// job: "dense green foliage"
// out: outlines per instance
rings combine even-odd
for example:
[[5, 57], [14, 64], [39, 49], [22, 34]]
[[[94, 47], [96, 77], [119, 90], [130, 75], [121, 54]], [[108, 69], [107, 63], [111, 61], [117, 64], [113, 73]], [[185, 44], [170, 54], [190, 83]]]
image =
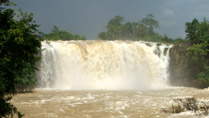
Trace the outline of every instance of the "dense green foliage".
[[200, 72], [198, 75], [197, 83], [198, 87], [205, 88], [209, 87], [209, 66], [206, 66], [204, 69], [204, 71]]
[[24, 91], [32, 88], [30, 86], [34, 86], [36, 80], [34, 76], [36, 70], [36, 66], [35, 68], [36, 62], [40, 59], [36, 55], [39, 53], [41, 44], [37, 29], [38, 25], [36, 25], [31, 14], [24, 13], [20, 11], [17, 15], [13, 9], [6, 7], [13, 4], [8, 1], [4, 0], [5, 1], [0, 1], [0, 56], [0, 117], [12, 117], [16, 112], [20, 118], [22, 116], [13, 105], [9, 103], [11, 96], [17, 91], [15, 90], [20, 90]]
[[127, 22], [123, 24], [124, 18], [120, 16], [116, 16], [112, 19], [110, 19], [106, 27], [107, 30], [108, 31], [99, 33], [98, 38], [104, 40], [128, 40], [126, 39], [139, 40], [153, 41], [162, 42], [169, 42], [173, 41], [165, 35], [166, 36], [162, 36], [155, 32], [154, 30], [159, 27], [158, 21], [153, 18], [155, 17], [151, 14], [148, 14], [146, 17], [141, 20], [137, 22]]
[[205, 18], [202, 22], [200, 22], [196, 19], [195, 19], [191, 22], [186, 23], [186, 27], [187, 39], [191, 40], [192, 46], [187, 49], [188, 50], [187, 55], [190, 59], [191, 57], [191, 61], [196, 67], [194, 68], [198, 68], [199, 73], [197, 76], [197, 80], [194, 81], [196, 82], [195, 84], [199, 87], [208, 87], [209, 85], [209, 20], [208, 22]]
[[85, 40], [85, 37], [83, 36], [81, 36], [77, 34], [72, 34], [66, 31], [60, 31], [58, 27], [57, 26], [53, 26], [53, 28], [50, 33], [46, 34], [45, 33], [45, 38], [48, 40]]

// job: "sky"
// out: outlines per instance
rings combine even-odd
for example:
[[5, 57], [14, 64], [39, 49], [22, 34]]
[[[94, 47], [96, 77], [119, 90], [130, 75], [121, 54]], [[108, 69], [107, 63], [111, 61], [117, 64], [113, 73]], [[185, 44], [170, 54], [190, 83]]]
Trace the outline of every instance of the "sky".
[[88, 38], [86, 39], [97, 39], [98, 33], [106, 30], [105, 27], [110, 19], [111, 19], [117, 15], [124, 17], [125, 21], [136, 22], [144, 18], [148, 14], [153, 14], [158, 22], [159, 20], [160, 29], [156, 30], [159, 34], [164, 35], [165, 33], [168, 37], [175, 38], [179, 38], [177, 37], [185, 38], [185, 23], [190, 22], [195, 18], [202, 21], [204, 17], [209, 20], [209, 0], [11, 0], [17, 4], [16, 9], [21, 8], [23, 11], [33, 13], [36, 23], [40, 25], [39, 30], [45, 33], [49, 33], [53, 26], [54, 25], [58, 26], [60, 30], [65, 30], [71, 33], [79, 34]]

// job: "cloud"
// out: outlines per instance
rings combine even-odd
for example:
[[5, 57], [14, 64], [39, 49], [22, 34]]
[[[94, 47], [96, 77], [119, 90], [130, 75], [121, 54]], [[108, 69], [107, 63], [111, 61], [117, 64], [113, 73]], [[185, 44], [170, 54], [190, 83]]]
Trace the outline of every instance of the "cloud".
[[161, 13], [160, 16], [161, 18], [159, 22], [160, 24], [161, 25], [165, 27], [171, 27], [175, 25], [176, 23], [176, 21], [175, 12], [170, 9], [165, 8], [161, 11], [162, 15]]
[[164, 15], [173, 16], [175, 14], [174, 11], [173, 11], [169, 9], [164, 9], [163, 12]]
[[167, 27], [171, 27], [176, 24], [176, 20], [162, 20], [161, 19], [160, 24]]
[[194, 16], [199, 18], [203, 18], [204, 17], [209, 18], [209, 15], [207, 11], [196, 11], [195, 13], [194, 11]]

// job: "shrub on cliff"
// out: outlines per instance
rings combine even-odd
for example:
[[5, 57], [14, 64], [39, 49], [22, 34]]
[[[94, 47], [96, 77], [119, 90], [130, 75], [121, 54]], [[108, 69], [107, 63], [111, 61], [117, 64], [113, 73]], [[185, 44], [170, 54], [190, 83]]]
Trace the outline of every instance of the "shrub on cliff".
[[197, 86], [200, 87], [206, 88], [209, 87], [209, 66], [205, 67], [204, 71], [198, 74], [198, 78], [196, 82], [197, 82]]
[[190, 57], [192, 63], [196, 64], [198, 66], [194, 67], [197, 68], [201, 71], [200, 72], [197, 76], [197, 80], [195, 80], [195, 81], [198, 86], [198, 87], [202, 87], [204, 88], [209, 86], [209, 49], [209, 21], [208, 21], [204, 18], [205, 19], [201, 22], [200, 22], [196, 19], [195, 19], [191, 22], [186, 23], [186, 28], [187, 38], [191, 41], [193, 45], [187, 49], [187, 56]]

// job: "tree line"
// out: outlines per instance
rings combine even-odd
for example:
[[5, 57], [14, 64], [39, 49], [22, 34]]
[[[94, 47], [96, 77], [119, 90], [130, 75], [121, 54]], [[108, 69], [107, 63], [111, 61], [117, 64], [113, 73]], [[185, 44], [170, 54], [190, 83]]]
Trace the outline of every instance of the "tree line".
[[172, 39], [167, 37], [166, 35], [162, 36], [155, 31], [158, 27], [159, 29], [159, 23], [158, 21], [154, 19], [154, 15], [150, 14], [149, 14], [144, 18], [142, 19], [137, 22], [127, 22], [123, 23], [124, 19], [123, 17], [119, 16], [115, 16], [114, 18], [110, 19], [107, 25], [106, 26], [106, 32], [103, 32], [99, 33], [98, 38], [104, 40], [144, 40], [148, 41], [165, 42], [170, 42], [174, 41]]
[[63, 30], [58, 30], [60, 29], [56, 26], [53, 26], [53, 29], [49, 32], [51, 33], [43, 34], [44, 39], [47, 40], [84, 40], [87, 39], [83, 36], [81, 36], [77, 34], [72, 34], [68, 32]]

